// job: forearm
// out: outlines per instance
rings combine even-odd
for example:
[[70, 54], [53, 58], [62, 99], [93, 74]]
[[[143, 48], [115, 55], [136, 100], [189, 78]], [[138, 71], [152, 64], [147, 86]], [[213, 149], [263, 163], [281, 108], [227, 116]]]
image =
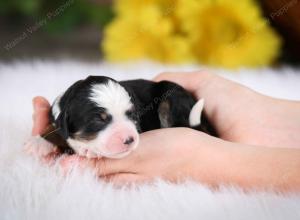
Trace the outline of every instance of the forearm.
[[[271, 143], [265, 146], [276, 146], [284, 148], [296, 148], [300, 149], [300, 101], [292, 101], [273, 98], [268, 97], [265, 103], [269, 103], [263, 106], [264, 115], [262, 113], [261, 119], [257, 119], [261, 125], [258, 131], [265, 136], [266, 142]], [[265, 143], [260, 143], [263, 145]]]
[[[289, 148], [296, 148], [300, 149], [300, 101], [292, 101], [273, 98], [256, 93], [254, 93], [253, 99], [256, 99], [256, 105], [249, 107], [250, 111], [242, 117], [240, 115], [237, 121], [239, 125], [238, 132], [235, 132], [234, 138], [226, 139], [234, 142], [245, 143], [257, 146]], [[249, 103], [251, 103], [250, 99]]]
[[294, 127], [292, 128], [298, 129], [298, 132], [300, 132], [300, 101], [293, 101], [281, 99], [271, 98], [272, 105], [269, 105], [273, 108], [274, 114], [275, 112], [277, 116], [288, 123]]
[[[260, 190], [267, 189], [272, 189], [278, 191], [300, 191], [300, 150], [295, 149], [259, 147], [239, 144], [235, 144], [230, 142], [219, 141], [215, 141], [215, 145], [211, 149], [210, 156], [204, 162], [202, 158], [202, 163], [207, 163], [205, 167], [209, 169], [205, 170], [200, 170], [196, 175], [199, 181], [204, 182], [213, 186], [222, 184], [227, 185], [235, 185], [247, 189], [256, 189]], [[198, 162], [198, 167], [202, 165]]]

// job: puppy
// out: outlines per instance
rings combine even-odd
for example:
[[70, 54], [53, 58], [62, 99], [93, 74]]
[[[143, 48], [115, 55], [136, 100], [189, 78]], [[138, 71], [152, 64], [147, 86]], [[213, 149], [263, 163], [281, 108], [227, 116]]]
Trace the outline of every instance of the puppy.
[[[89, 76], [87, 79], [78, 81], [68, 88], [66, 92], [56, 98], [51, 108], [50, 117], [52, 126], [48, 130], [42, 137], [60, 148], [61, 151], [70, 154], [76, 153], [89, 158], [103, 157], [114, 158], [121, 158], [127, 155], [137, 147], [139, 142], [139, 133], [159, 128], [178, 127], [191, 127], [215, 135], [215, 131], [209, 124], [205, 117], [201, 114], [204, 104], [203, 100], [196, 101], [193, 96], [180, 86], [174, 83], [167, 81], [155, 82], [144, 80], [117, 81], [108, 77], [102, 76]], [[50, 151], [49, 146], [45, 152]]]

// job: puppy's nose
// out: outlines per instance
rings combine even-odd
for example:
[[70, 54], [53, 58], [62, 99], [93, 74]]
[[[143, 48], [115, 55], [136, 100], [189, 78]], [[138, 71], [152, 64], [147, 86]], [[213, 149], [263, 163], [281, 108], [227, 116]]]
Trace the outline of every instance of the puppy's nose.
[[134, 138], [131, 136], [127, 138], [124, 143], [125, 145], [129, 145], [134, 142]]

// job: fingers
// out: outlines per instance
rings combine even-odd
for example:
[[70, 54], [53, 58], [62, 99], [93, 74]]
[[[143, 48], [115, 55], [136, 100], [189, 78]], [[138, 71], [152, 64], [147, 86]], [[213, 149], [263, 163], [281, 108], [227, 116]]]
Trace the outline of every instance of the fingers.
[[72, 155], [70, 156], [66, 156], [61, 159], [59, 163], [65, 173], [67, 173], [72, 170], [74, 166], [77, 166], [78, 168], [83, 170], [87, 168], [91, 169], [95, 172], [97, 176], [101, 177], [109, 175], [113, 175], [117, 173], [124, 172], [129, 172], [128, 166], [128, 162], [126, 160], [122, 159], [121, 160], [104, 158], [96, 159], [88, 159], [88, 158], [77, 155]]
[[90, 160], [79, 156], [75, 154], [73, 155], [66, 155], [61, 157], [59, 161], [59, 164], [61, 168], [64, 175], [66, 175], [72, 171], [74, 167], [77, 167], [81, 171], [85, 170], [85, 168], [94, 168], [95, 166], [94, 160]]
[[78, 163], [79, 163], [80, 159], [81, 158], [77, 155], [72, 155], [70, 156], [66, 156], [62, 158], [59, 162], [61, 167], [64, 169], [68, 170], [71, 167]]
[[149, 183], [152, 181], [149, 177], [146, 177], [138, 174], [132, 173], [117, 173], [117, 174], [106, 176], [102, 178], [104, 181], [112, 183], [115, 186], [120, 187], [136, 185], [144, 184]]
[[136, 171], [132, 165], [133, 161], [132, 156], [133, 152], [132, 154], [126, 157], [121, 159], [117, 159], [103, 158], [96, 160], [95, 166], [97, 174], [100, 177], [111, 175], [118, 173], [122, 173], [129, 172], [131, 173]]
[[[109, 169], [105, 168], [105, 160], [88, 159], [84, 157], [81, 157], [77, 155], [73, 155], [69, 156], [62, 157], [59, 163], [62, 169], [64, 176], [71, 172], [74, 167], [78, 167], [82, 171], [88, 168], [94, 169], [99, 177], [103, 180], [107, 182], [111, 182], [113, 185], [118, 187], [129, 186], [133, 184], [140, 184], [150, 182], [150, 179], [145, 177], [146, 176], [139, 175], [135, 173], [122, 171], [120, 170], [125, 170], [118, 167], [121, 163], [116, 162], [119, 160], [113, 160], [109, 161]], [[100, 176], [99, 174], [100, 171]]]
[[98, 176], [105, 176], [118, 173], [137, 173], [144, 172], [149, 169], [149, 161], [152, 161], [156, 154], [160, 152], [160, 147], [152, 147], [155, 146], [159, 146], [167, 140], [173, 133], [175, 129], [184, 132], [186, 128], [167, 128], [163, 129], [159, 129], [146, 132], [140, 135], [139, 145], [136, 150], [132, 152], [127, 156], [123, 158], [119, 159], [102, 158], [98, 160], [97, 164]]
[[59, 157], [60, 156], [60, 152], [57, 150], [56, 150], [52, 152], [46, 156], [42, 159], [44, 163], [45, 162], [47, 164], [51, 164], [55, 162], [55, 159]]
[[[170, 137], [169, 134], [173, 135], [174, 128], [167, 128], [165, 129], [161, 129], [149, 131], [142, 134], [140, 136], [139, 146], [132, 152], [127, 156], [123, 158], [119, 159], [102, 158], [97, 160], [96, 165], [98, 176], [105, 176], [118, 173], [139, 173], [144, 172], [149, 169], [149, 161], [151, 161], [160, 150], [159, 148], [154, 148], [153, 146], [161, 145], [162, 142]], [[176, 129], [184, 130], [180, 128], [176, 128]]]
[[44, 132], [47, 127], [48, 123], [49, 125], [49, 120], [48, 116], [50, 108], [50, 104], [49, 103], [45, 98], [38, 96], [33, 99], [33, 109], [34, 107], [33, 122], [32, 135], [35, 136], [40, 134]]
[[168, 72], [162, 73], [158, 75], [154, 78], [154, 81], [158, 82], [164, 80], [166, 80], [174, 82], [182, 86], [191, 92], [194, 93], [203, 86], [203, 84], [208, 80], [206, 79], [214, 75], [204, 71], [203, 72], [199, 71], [197, 72], [178, 72], [174, 73]]

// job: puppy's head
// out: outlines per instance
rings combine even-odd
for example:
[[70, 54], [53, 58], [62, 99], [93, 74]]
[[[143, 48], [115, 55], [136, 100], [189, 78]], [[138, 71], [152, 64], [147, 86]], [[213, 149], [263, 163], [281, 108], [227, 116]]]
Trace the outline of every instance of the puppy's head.
[[95, 76], [79, 81], [72, 86], [60, 97], [56, 99], [52, 108], [52, 112], [56, 127], [59, 128], [59, 132], [63, 138], [67, 141], [74, 151], [80, 155], [92, 158], [102, 156], [113, 158], [120, 158], [126, 156], [137, 147], [139, 141], [138, 128], [138, 116], [132, 98], [126, 90], [116, 81], [107, 77]]

